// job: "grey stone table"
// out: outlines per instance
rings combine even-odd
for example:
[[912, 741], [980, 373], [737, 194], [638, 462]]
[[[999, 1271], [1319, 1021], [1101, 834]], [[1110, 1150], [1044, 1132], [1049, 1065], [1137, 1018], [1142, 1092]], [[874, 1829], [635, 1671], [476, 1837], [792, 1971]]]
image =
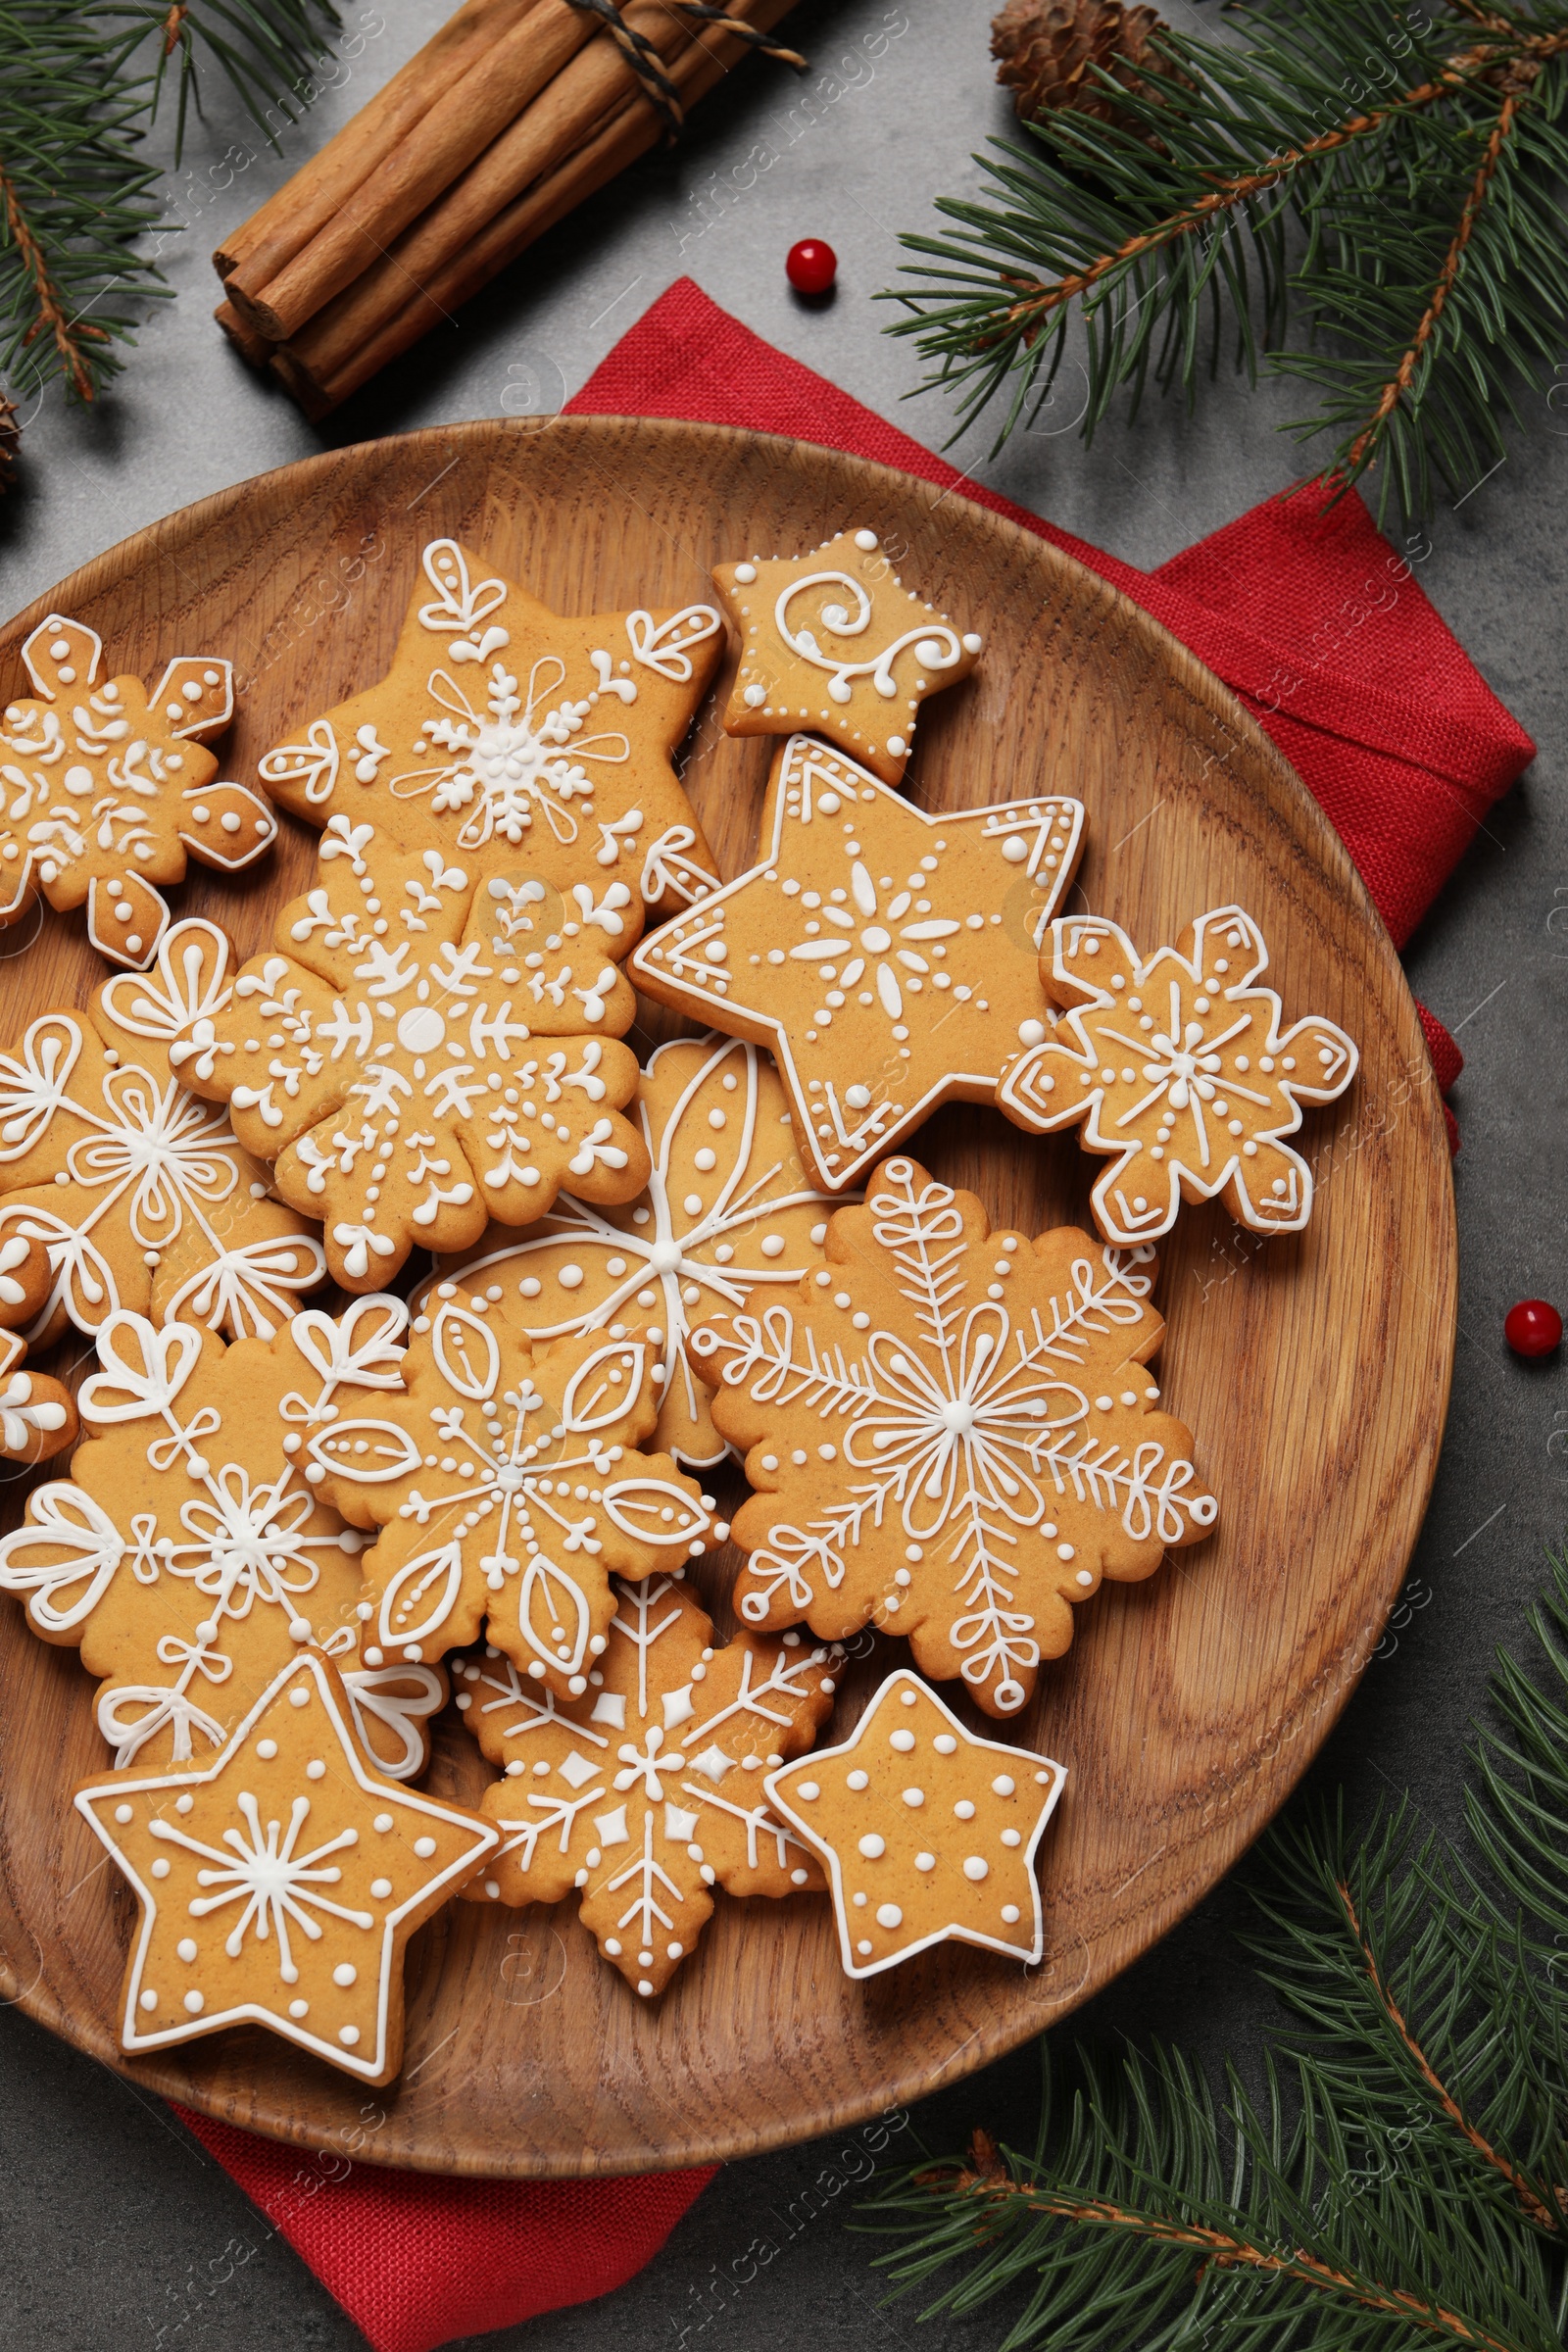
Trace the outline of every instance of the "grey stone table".
[[[759, 61], [698, 119], [684, 146], [643, 166], [558, 231], [319, 431], [237, 362], [211, 323], [210, 248], [429, 34], [444, 0], [348, 1], [346, 53], [280, 158], [267, 151], [217, 90], [172, 189], [165, 266], [178, 298], [151, 315], [120, 387], [96, 414], [68, 413], [53, 395], [28, 421], [22, 485], [0, 505], [0, 610], [13, 611], [103, 546], [203, 494], [318, 449], [406, 428], [559, 406], [669, 280], [684, 272], [758, 331], [937, 447], [949, 420], [931, 398], [901, 409], [915, 364], [868, 299], [897, 270], [897, 230], [928, 224], [933, 197], [975, 184], [970, 151], [1006, 121], [986, 55], [989, 0], [805, 0], [790, 22], [814, 70], [806, 83]], [[1568, 853], [1556, 835], [1568, 809], [1565, 606], [1568, 567], [1568, 419], [1542, 402], [1502, 469], [1435, 524], [1416, 575], [1482, 670], [1542, 745], [1540, 760], [1482, 833], [1408, 954], [1413, 986], [1458, 1036], [1469, 1062], [1459, 1086], [1460, 1340], [1451, 1419], [1434, 1499], [1395, 1624], [1313, 1776], [1363, 1805], [1407, 1787], [1432, 1825], [1455, 1823], [1464, 1737], [1496, 1644], [1518, 1642], [1543, 1554], [1568, 1522], [1568, 1397], [1558, 1366], [1522, 1367], [1502, 1346], [1502, 1311], [1520, 1295], [1568, 1300], [1563, 1023], [1568, 988]], [[93, 2352], [109, 2341], [245, 2352], [362, 2341], [291, 2251], [161, 2107], [9, 2010], [0, 2022], [0, 2347]], [[869, 2158], [854, 2134], [726, 2169], [643, 2275], [621, 2292], [488, 2341], [542, 2352], [708, 2344], [732, 2352], [995, 2343], [1004, 2320], [919, 2329], [911, 2303], [882, 2311], [871, 2244], [840, 2227]], [[1068, 398], [993, 464], [982, 433], [962, 442], [957, 459], [980, 479], [1141, 566], [1156, 564], [1283, 484], [1295, 469], [1281, 386], [1248, 394], [1222, 382], [1192, 418], [1159, 403], [1082, 447]], [[1270, 2009], [1230, 1939], [1239, 1898], [1227, 1886], [1074, 2023], [1089, 2035], [1160, 2033], [1206, 2054], [1256, 2052]], [[974, 2124], [1030, 2136], [1037, 2059], [1026, 2049], [916, 2111], [892, 2149], [955, 2148]], [[802, 234], [827, 236], [842, 258], [837, 299], [809, 310], [788, 293], [782, 256]], [[234, 2263], [230, 2281], [193, 2306], [186, 2289]]]

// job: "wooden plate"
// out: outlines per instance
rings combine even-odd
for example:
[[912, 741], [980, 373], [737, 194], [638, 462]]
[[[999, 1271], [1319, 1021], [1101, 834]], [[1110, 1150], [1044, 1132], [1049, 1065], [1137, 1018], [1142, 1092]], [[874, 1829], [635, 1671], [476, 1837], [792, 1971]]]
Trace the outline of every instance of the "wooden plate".
[[[1087, 803], [1090, 844], [1079, 881], [1088, 903], [1154, 944], [1201, 909], [1239, 900], [1262, 921], [1291, 1013], [1324, 1012], [1359, 1039], [1363, 1072], [1347, 1102], [1307, 1118], [1320, 1191], [1309, 1234], [1258, 1244], [1218, 1209], [1186, 1212], [1161, 1267], [1162, 1385], [1222, 1505], [1218, 1533], [1142, 1586], [1106, 1589], [1082, 1613], [1068, 1658], [1046, 1670], [1021, 1737], [1068, 1762], [1068, 1792], [1044, 1848], [1048, 1956], [1031, 1972], [955, 1944], [863, 1985], [844, 1979], [821, 1898], [721, 1903], [699, 1955], [659, 2002], [641, 2003], [597, 1956], [569, 1902], [553, 1913], [453, 1905], [411, 1949], [407, 2060], [400, 2082], [375, 2094], [250, 2029], [126, 2064], [114, 2034], [130, 1901], [67, 1802], [72, 1784], [105, 1768], [77, 1657], [34, 1640], [16, 1605], [0, 1603], [0, 1994], [143, 2085], [265, 2133], [432, 2172], [562, 2177], [727, 2159], [832, 2131], [955, 2080], [1062, 2018], [1185, 1915], [1261, 1829], [1320, 1745], [1379, 1638], [1423, 1516], [1443, 1431], [1454, 1345], [1456, 1247], [1448, 1151], [1415, 1008], [1390, 942], [1339, 840], [1290, 768], [1223, 687], [1136, 607], [1032, 536], [958, 497], [821, 448], [696, 425], [564, 418], [540, 429], [495, 420], [356, 448], [295, 465], [187, 509], [108, 552], [40, 600], [0, 640], [0, 681], [16, 692], [23, 635], [52, 606], [100, 629], [115, 667], [149, 671], [179, 651], [231, 653], [245, 690], [224, 772], [250, 778], [263, 749], [384, 671], [427, 538], [458, 533], [563, 611], [677, 604], [709, 594], [708, 564], [747, 552], [803, 549], [847, 523], [871, 522], [932, 601], [984, 626], [989, 650], [973, 680], [926, 705], [911, 790], [929, 808], [959, 808], [1060, 788]], [[924, 1130], [918, 1155], [1024, 1231], [1087, 1217], [1091, 1162], [1067, 1140], [1030, 1141], [990, 1111], [964, 1107]], [[749, 863], [770, 745], [720, 737], [707, 707], [685, 778], [727, 874]], [[49, 1003], [81, 1002], [102, 973], [79, 929], [49, 916], [3, 937], [7, 1038]], [[192, 872], [181, 909], [217, 914], [247, 954], [269, 941], [271, 910], [305, 886], [318, 836], [288, 817], [274, 858], [238, 887]], [[476, 1790], [478, 1752], [453, 1729], [432, 1767], [436, 1787]], [[841, 1723], [903, 1645], [889, 1642], [848, 1680]]]

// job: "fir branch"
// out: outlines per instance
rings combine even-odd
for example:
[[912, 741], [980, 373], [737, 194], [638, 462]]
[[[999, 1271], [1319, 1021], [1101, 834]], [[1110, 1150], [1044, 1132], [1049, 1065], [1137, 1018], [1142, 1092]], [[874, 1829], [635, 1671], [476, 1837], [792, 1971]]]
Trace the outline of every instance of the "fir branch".
[[147, 44], [155, 48], [150, 112], [155, 117], [171, 61], [178, 54], [175, 164], [180, 164], [190, 107], [200, 114], [200, 59], [205, 50], [217, 64], [269, 142], [277, 146], [276, 132], [266, 117], [270, 107], [293, 123], [304, 111], [302, 98], [324, 43], [342, 27], [335, 0], [101, 0], [94, 13], [104, 24], [122, 26], [115, 58], [123, 67]]
[[[1032, 150], [998, 140], [981, 163], [990, 202], [940, 202], [957, 234], [903, 237], [917, 288], [885, 294], [906, 312], [888, 331], [915, 336], [932, 386], [956, 392], [959, 432], [999, 397], [1006, 401], [996, 447], [1051, 393], [1072, 317], [1086, 328], [1089, 392], [1082, 427], [1089, 437], [1123, 388], [1136, 408], [1150, 372], [1195, 401], [1205, 318], [1212, 374], [1225, 316], [1235, 324], [1237, 364], [1254, 378], [1260, 345], [1274, 367], [1315, 384], [1323, 406], [1288, 430], [1336, 436], [1320, 477], [1334, 495], [1381, 464], [1380, 511], [1394, 495], [1410, 515], [1430, 508], [1434, 468], [1458, 492], [1472, 487], [1505, 449], [1496, 416], [1553, 356], [1568, 315], [1568, 219], [1559, 196], [1568, 166], [1568, 10], [1557, 0], [1509, 12], [1464, 0], [1415, 32], [1389, 0], [1237, 0], [1251, 44], [1237, 50], [1164, 31], [1153, 44], [1170, 69], [1124, 90], [1106, 70], [1093, 69], [1119, 109], [1115, 123], [1058, 109], [1029, 126]], [[1374, 94], [1343, 71], [1350, 56], [1381, 62], [1392, 89]], [[1307, 330], [1306, 348], [1282, 349], [1293, 307]]]
[[1033, 2154], [1000, 2150], [980, 2132], [966, 2160], [898, 2175], [859, 2222], [900, 2241], [881, 2261], [901, 2289], [934, 2284], [933, 2312], [970, 2312], [1006, 2291], [1022, 2300], [1002, 2346], [1086, 2352], [1222, 2347], [1224, 2352], [1410, 2352], [1441, 2345], [1476, 2352], [1560, 2352], [1568, 2329], [1568, 1551], [1531, 1619], [1540, 1655], [1533, 1671], [1502, 1657], [1493, 1688], [1497, 1720], [1470, 1753], [1470, 1855], [1415, 1835], [1407, 1806], [1383, 1815], [1352, 1841], [1340, 1809], [1271, 1833], [1252, 1890], [1259, 1923], [1245, 1941], [1294, 2021], [1268, 2055], [1260, 2106], [1228, 2067], [1221, 2100], [1179, 2051], [1128, 2051], [1117, 2068], [1080, 2052], [1065, 2106], [1048, 2043], [1040, 2132]]

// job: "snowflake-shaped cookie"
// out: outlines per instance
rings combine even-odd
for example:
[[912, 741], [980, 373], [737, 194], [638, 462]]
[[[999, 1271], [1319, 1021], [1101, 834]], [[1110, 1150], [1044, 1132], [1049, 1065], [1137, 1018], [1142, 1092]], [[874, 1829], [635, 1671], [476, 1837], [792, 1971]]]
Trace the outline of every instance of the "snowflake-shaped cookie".
[[823, 1878], [808, 1846], [767, 1807], [760, 1773], [809, 1746], [831, 1708], [839, 1649], [741, 1633], [725, 1649], [713, 1649], [711, 1623], [676, 1573], [644, 1584], [616, 1586], [607, 1646], [592, 1675], [593, 1693], [564, 1705], [527, 1684], [495, 1651], [461, 1668], [458, 1704], [489, 1758], [504, 1765], [507, 1777], [485, 1793], [482, 1810], [502, 1834], [499, 1849], [465, 1891], [471, 1899], [552, 1903], [581, 1889], [581, 1915], [604, 1955], [645, 1998], [662, 1990], [712, 1913], [714, 1886], [733, 1895], [781, 1895], [822, 1887]]
[[564, 903], [532, 874], [478, 873], [445, 863], [437, 851], [403, 853], [372, 828], [333, 816], [320, 845], [320, 882], [276, 918], [277, 954], [252, 957], [213, 1008], [188, 1023], [175, 1049], [188, 1085], [229, 1104], [237, 1135], [258, 1155], [275, 1159], [277, 1192], [299, 1211], [321, 1218], [331, 1275], [350, 1291], [370, 1291], [391, 1278], [415, 1245], [446, 1253], [474, 1246], [491, 1218], [519, 1225], [543, 1215], [564, 1183], [594, 1202], [622, 1201], [642, 1189], [649, 1165], [640, 1135], [619, 1112], [637, 1089], [636, 1056], [616, 1040], [633, 1018], [634, 997], [617, 965], [640, 915], [625, 884], [582, 885]]
[[1164, 1235], [1175, 1225], [1180, 1203], [1222, 1196], [1233, 1217], [1257, 1233], [1297, 1232], [1307, 1225], [1314, 1194], [1311, 1168], [1284, 1140], [1300, 1126], [1300, 1104], [1331, 1102], [1348, 1087], [1359, 1063], [1356, 1046], [1337, 1025], [1312, 1015], [1283, 1031], [1280, 998], [1256, 982], [1270, 960], [1261, 930], [1242, 908], [1231, 906], [1206, 913], [1145, 962], [1120, 928], [1102, 917], [1066, 917], [1054, 923], [1041, 965], [1050, 995], [1066, 1016], [1038, 1028], [1004, 1075], [996, 1100], [1016, 1124], [1043, 1134], [1080, 1122], [1083, 1149], [1113, 1156], [1092, 1191], [1095, 1219], [1107, 1240], [1130, 1245]]
[[536, 1353], [515, 1321], [515, 1301], [493, 1307], [481, 1297], [469, 1307], [445, 1298], [417, 1319], [403, 1369], [404, 1393], [387, 1396], [371, 1416], [344, 1416], [310, 1441], [308, 1477], [356, 1522], [382, 1531], [365, 1564], [362, 1647], [367, 1666], [433, 1659], [474, 1640], [485, 1622], [489, 1638], [532, 1677], [564, 1695], [580, 1695], [612, 1613], [609, 1572], [639, 1578], [702, 1553], [728, 1531], [712, 1524], [710, 1503], [667, 1457], [636, 1451], [658, 1417], [648, 1347], [596, 1334], [564, 1339]]
[[312, 1651], [284, 1666], [206, 1768], [151, 1777], [123, 1776], [77, 1789], [74, 1804], [129, 1882], [141, 1908], [122, 1995], [121, 2043], [130, 2055], [161, 2049], [242, 2023], [259, 2024], [368, 2082], [387, 2082], [401, 2065], [403, 2034], [402, 1959], [407, 1939], [494, 1849], [497, 1834], [479, 1815], [400, 1787], [368, 1767], [354, 1735], [344, 1688], [329, 1661]]
[[719, 566], [712, 575], [743, 642], [740, 665], [722, 724], [733, 735], [785, 734], [802, 725], [828, 737], [891, 785], [900, 782], [910, 753], [921, 701], [968, 675], [984, 647], [979, 633], [959, 629], [899, 580], [873, 529], [846, 529], [808, 554], [791, 559], [755, 560]]
[[776, 1808], [821, 1856], [829, 1875], [844, 1968], [854, 1978], [871, 1977], [945, 1939], [962, 1940], [1033, 1964], [1043, 1956], [1044, 1927], [1034, 1854], [1065, 1782], [1065, 1769], [1044, 1755], [979, 1739], [917, 1677], [902, 1669], [883, 1682], [848, 1741], [771, 1773], [763, 1786]]
[[85, 1011], [64, 1008], [41, 1014], [0, 1058], [0, 1242], [42, 1243], [53, 1272], [47, 1298], [25, 1329], [31, 1343], [44, 1344], [71, 1322], [90, 1333], [118, 1308], [196, 1321], [239, 1335], [270, 1336], [326, 1271], [318, 1229], [270, 1197], [270, 1170], [239, 1147], [227, 1116], [189, 1093], [179, 1034], [223, 993], [229, 950], [222, 933], [206, 921], [186, 921], [167, 933], [149, 973], [114, 976], [97, 991]]
[[245, 1340], [227, 1348], [213, 1333], [117, 1311], [97, 1335], [101, 1370], [84, 1384], [78, 1400], [88, 1439], [74, 1454], [70, 1478], [34, 1489], [24, 1525], [0, 1540], [0, 1589], [24, 1601], [33, 1630], [52, 1642], [79, 1645], [85, 1669], [101, 1679], [95, 1717], [121, 1767], [178, 1765], [220, 1746], [246, 1709], [304, 1642], [314, 1642], [343, 1663], [360, 1738], [381, 1771], [412, 1778], [426, 1762], [425, 1727], [446, 1696], [440, 1672], [402, 1663], [391, 1673], [362, 1670], [355, 1657], [363, 1536], [323, 1502], [304, 1474], [308, 1435], [334, 1424], [358, 1392], [398, 1386], [407, 1310], [399, 1299], [358, 1300], [340, 1320], [306, 1309], [269, 1344]]
[[171, 917], [156, 885], [182, 881], [189, 856], [225, 872], [249, 866], [275, 839], [276, 820], [266, 799], [238, 785], [217, 781], [218, 760], [202, 746], [226, 728], [233, 713], [231, 662], [176, 656], [150, 690], [132, 674], [98, 682], [103, 641], [81, 622], [51, 613], [27, 636], [21, 654], [36, 693], [6, 706], [0, 742], [0, 925], [18, 920], [39, 892], [58, 911], [87, 906], [89, 936], [102, 955], [134, 969], [152, 958]]
[[1082, 847], [1083, 808], [1075, 801], [1051, 797], [930, 816], [850, 760], [799, 735], [780, 750], [764, 805], [758, 864], [645, 940], [628, 965], [637, 986], [657, 1001], [721, 1031], [770, 1048], [792, 1109], [796, 1145], [814, 1183], [837, 1194], [858, 1183], [869, 1166], [947, 1100], [989, 1101], [1022, 1029], [1050, 1010], [1037, 964], [1046, 923], [1070, 884]]
[[453, 1281], [493, 1298], [514, 1292], [522, 1326], [537, 1340], [603, 1328], [617, 1337], [633, 1327], [662, 1355], [657, 1444], [692, 1465], [710, 1466], [728, 1450], [710, 1423], [706, 1387], [692, 1374], [684, 1349], [691, 1321], [714, 1302], [743, 1307], [758, 1286], [796, 1286], [806, 1269], [820, 1263], [826, 1216], [836, 1201], [807, 1185], [793, 1139], [785, 1096], [771, 1059], [753, 1045], [712, 1036], [701, 1041], [675, 1040], [656, 1050], [640, 1082], [636, 1111], [653, 1166], [648, 1185], [633, 1204], [602, 1210], [563, 1193], [552, 1214], [524, 1241], [509, 1241], [500, 1228], [487, 1235], [477, 1256], [453, 1269]]
[[388, 674], [264, 757], [259, 772], [279, 802], [318, 826], [339, 813], [355, 825], [368, 820], [403, 844], [488, 865], [526, 846], [529, 867], [564, 890], [582, 878], [622, 881], [643, 904], [670, 911], [704, 895], [717, 881], [714, 860], [670, 763], [722, 651], [722, 621], [710, 606], [563, 617], [488, 568], [483, 559], [444, 538], [422, 549], [423, 573]]
[[1163, 1334], [1152, 1307], [1152, 1251], [1116, 1252], [1068, 1228], [1028, 1239], [991, 1230], [979, 1202], [898, 1156], [872, 1177], [864, 1206], [838, 1211], [828, 1225], [825, 1268], [804, 1278], [798, 1298], [705, 1321], [688, 1343], [693, 1364], [714, 1388], [713, 1423], [745, 1455], [752, 1494], [736, 1514], [733, 1536], [749, 1556], [734, 1592], [738, 1615], [751, 1626], [806, 1622], [826, 1639], [843, 1639], [869, 1622], [908, 1637], [917, 1665], [935, 1680], [961, 1676], [988, 1713], [1009, 1715], [1026, 1703], [1041, 1658], [1061, 1655], [1072, 1640], [1072, 1605], [1091, 1596], [1102, 1579], [1139, 1580], [1213, 1525], [1217, 1504], [1197, 1483], [1189, 1431], [1152, 1407], [1159, 1394], [1143, 1368]]

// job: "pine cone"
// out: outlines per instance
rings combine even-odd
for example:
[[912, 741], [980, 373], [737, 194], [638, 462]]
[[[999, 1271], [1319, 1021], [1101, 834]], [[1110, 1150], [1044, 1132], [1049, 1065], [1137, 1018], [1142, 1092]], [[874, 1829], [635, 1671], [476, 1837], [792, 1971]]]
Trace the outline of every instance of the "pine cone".
[[1125, 7], [1117, 0], [1010, 0], [993, 23], [992, 53], [999, 61], [998, 80], [1013, 89], [1016, 113], [1028, 122], [1051, 108], [1073, 110], [1152, 138], [1151, 134], [1111, 99], [1089, 69], [1093, 65], [1110, 72], [1121, 87], [1141, 96], [1148, 91], [1148, 76], [1170, 76], [1173, 70], [1148, 48], [1152, 33], [1167, 29], [1154, 8], [1145, 5]]
[[21, 431], [16, 405], [4, 395], [0, 393], [0, 492], [10, 488], [15, 478], [17, 454], [20, 446]]

